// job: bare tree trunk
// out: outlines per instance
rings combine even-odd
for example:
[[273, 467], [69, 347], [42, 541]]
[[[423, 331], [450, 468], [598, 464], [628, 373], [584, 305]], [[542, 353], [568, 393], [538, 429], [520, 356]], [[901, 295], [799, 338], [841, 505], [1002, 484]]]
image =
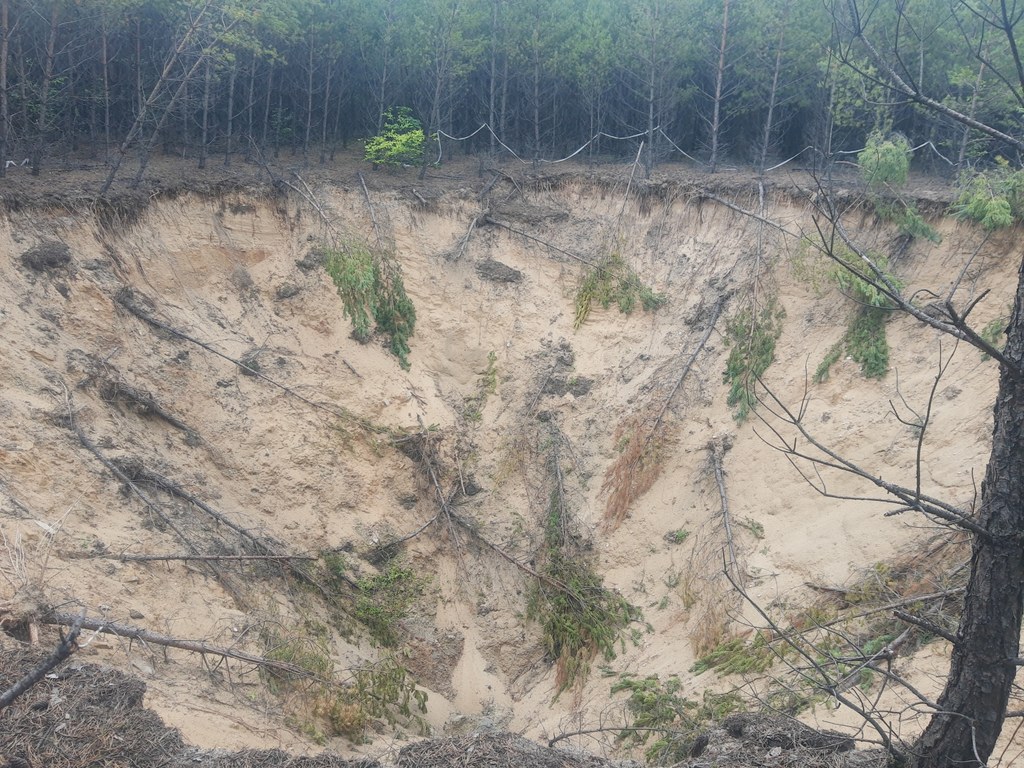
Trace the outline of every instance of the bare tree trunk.
[[724, 0], [720, 42], [718, 50], [718, 63], [716, 68], [715, 89], [713, 100], [713, 111], [710, 129], [711, 133], [711, 150], [709, 162], [709, 173], [715, 173], [717, 169], [721, 121], [721, 104], [726, 62], [726, 54], [728, 34], [730, 0]]
[[59, 3], [55, 0], [51, 8], [50, 23], [47, 40], [43, 74], [41, 83], [36, 130], [36, 138], [31, 155], [31, 172], [33, 176], [38, 176], [40, 172], [47, 131], [49, 94], [52, 80], [55, 55], [56, 39], [59, 26]]
[[494, 133], [496, 112], [497, 78], [498, 54], [498, 31], [500, 0], [492, 0], [491, 39], [488, 98], [488, 125], [490, 129], [490, 135], [489, 139], [490, 153], [492, 157], [496, 154], [497, 146]]
[[6, 162], [8, 154], [9, 128], [8, 75], [9, 41], [10, 32], [9, 17], [9, 0], [0, 0], [0, 179], [6, 175]]
[[274, 71], [274, 62], [271, 60], [268, 67], [266, 90], [264, 108], [263, 123], [261, 133], [261, 146], [265, 147], [268, 141], [269, 133]]
[[540, 78], [541, 74], [540, 59], [540, 51], [539, 30], [536, 25], [533, 31], [533, 130], [534, 134], [533, 159], [533, 165], [535, 169], [539, 163], [540, 151]]
[[228, 168], [231, 164], [231, 160], [233, 133], [233, 122], [234, 112], [235, 90], [237, 75], [237, 63], [232, 61], [229, 76], [229, 87], [227, 109], [225, 134], [225, 143], [224, 166]]
[[[978, 95], [981, 89], [986, 65], [984, 61], [980, 65], [974, 87], [970, 106], [969, 117], [974, 118], [976, 114]], [[958, 156], [957, 167], [962, 169], [965, 163], [970, 133], [970, 128], [964, 125]]]
[[315, 43], [313, 31], [309, 33], [307, 69], [307, 98], [305, 128], [303, 140], [302, 153], [304, 164], [308, 163], [309, 151], [313, 119], [314, 85], [314, 63]]
[[325, 83], [325, 90], [322, 105], [321, 133], [320, 144], [320, 152], [319, 161], [321, 165], [326, 164], [327, 156], [327, 144], [329, 111], [334, 61], [332, 57], [328, 57], [327, 68]]
[[145, 106], [143, 83], [142, 64], [142, 49], [141, 20], [140, 16], [136, 16], [135, 21], [135, 32], [136, 64], [135, 69], [136, 81], [135, 85], [136, 101], [136, 115], [140, 114], [143, 110]]
[[198, 164], [198, 169], [205, 169], [208, 152], [209, 112], [210, 102], [211, 82], [212, 78], [211, 71], [211, 64], [208, 59], [205, 64], [203, 97], [201, 127], [201, 137]]
[[111, 139], [110, 108], [111, 101], [110, 96], [109, 49], [109, 32], [106, 12], [103, 8], [101, 20], [101, 65], [102, 75], [104, 142], [104, 162], [109, 161]]
[[151, 154], [168, 119], [173, 113], [176, 106], [188, 89], [188, 84], [205, 60], [205, 52], [196, 58], [196, 60], [182, 79], [163, 112], [148, 141], [143, 142], [140, 148], [140, 164], [130, 186], [133, 189], [137, 188], [144, 176]]
[[790, 1], [786, 0], [779, 19], [779, 32], [772, 80], [768, 102], [768, 109], [766, 118], [758, 167], [758, 172], [764, 174], [767, 156], [771, 142], [771, 136], [773, 127], [773, 121], [778, 89], [778, 84], [784, 47], [785, 31], [790, 5]]
[[257, 64], [257, 57], [255, 52], [251, 56], [251, 61], [248, 82], [248, 90], [246, 111], [247, 117], [247, 145], [245, 157], [247, 161], [251, 158], [252, 146], [254, 139], [254, 114], [255, 84]]

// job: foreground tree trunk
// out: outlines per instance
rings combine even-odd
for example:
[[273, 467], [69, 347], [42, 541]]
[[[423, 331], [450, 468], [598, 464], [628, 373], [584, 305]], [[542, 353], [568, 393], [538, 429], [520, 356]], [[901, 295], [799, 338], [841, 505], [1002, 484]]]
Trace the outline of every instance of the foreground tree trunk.
[[939, 708], [916, 745], [911, 763], [916, 768], [945, 768], [949, 766], [983, 766], [991, 755], [1005, 720], [1009, 695], [1016, 675], [1024, 596], [1024, 378], [1020, 377], [1024, 362], [1024, 265], [1022, 261], [1014, 308], [1007, 335], [1005, 354], [1017, 370], [1002, 366], [995, 409], [992, 451], [982, 487], [981, 505], [976, 519], [988, 533], [987, 537], [976, 536], [972, 549], [971, 572], [947, 684], [937, 703]]

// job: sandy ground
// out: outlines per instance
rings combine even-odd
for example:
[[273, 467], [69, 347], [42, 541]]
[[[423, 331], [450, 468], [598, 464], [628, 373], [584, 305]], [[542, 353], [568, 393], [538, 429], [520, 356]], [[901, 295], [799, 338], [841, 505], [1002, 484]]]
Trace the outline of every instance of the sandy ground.
[[[820, 496], [770, 443], [771, 429], [757, 417], [737, 425], [726, 402], [727, 318], [773, 294], [786, 315], [766, 383], [790, 408], [805, 403], [805, 422], [814, 435], [874, 475], [913, 483], [917, 434], [892, 413], [923, 412], [941, 360], [953, 353], [934, 400], [920, 475], [924, 491], [967, 507], [987, 458], [997, 368], [972, 349], [956, 349], [904, 317], [889, 323], [890, 374], [866, 381], [852, 360], [840, 359], [827, 382], [811, 384], [808, 377], [845, 328], [852, 308], [799, 235], [813, 231], [803, 176], [781, 175], [768, 186], [763, 210], [795, 237], [694, 194], [690, 176], [667, 171], [654, 184], [629, 184], [628, 168], [576, 169], [543, 179], [498, 180], [484, 200], [475, 166], [456, 167], [419, 182], [412, 170], [366, 175], [368, 199], [351, 162], [304, 174], [328, 218], [325, 222], [294, 190], [280, 198], [257, 191], [258, 171], [237, 169], [233, 191], [161, 193], [175, 166], [158, 167], [153, 199], [134, 222], [103, 226], [92, 205], [52, 191], [58, 177], [72, 189], [87, 189], [95, 169], [14, 181], [3, 191], [34, 202], [0, 218], [0, 334], [4, 340], [0, 373], [0, 522], [5, 550], [0, 600], [67, 606], [169, 635], [260, 649], [261, 631], [325, 622], [325, 608], [271, 572], [243, 567], [220, 579], [193, 563], [127, 563], [97, 555], [238, 548], [237, 534], [155, 489], [153, 508], [129, 493], [68, 428], [71, 420], [106, 457], [135, 460], [201, 499], [244, 530], [269, 537], [290, 553], [345, 552], [355, 578], [377, 572], [367, 556], [379, 544], [417, 530], [438, 512], [434, 490], [418, 464], [393, 448], [377, 430], [439, 429], [451, 473], [482, 491], [460, 497], [459, 511], [512, 558], [534, 562], [547, 502], [544, 430], [556, 424], [566, 447], [567, 499], [607, 583], [644, 611], [644, 622], [614, 660], [596, 659], [587, 682], [559, 697], [537, 624], [524, 620], [529, 580], [493, 552], [435, 524], [406, 542], [403, 558], [427, 583], [403, 629], [410, 669], [430, 692], [428, 723], [437, 732], [503, 727], [541, 738], [621, 717], [622, 701], [603, 674], [679, 675], [695, 700], [704, 688], [733, 685], [689, 672], [699, 644], [759, 622], [721, 576], [726, 537], [710, 447], [721, 444], [737, 571], [753, 599], [784, 614], [812, 599], [804, 584], [842, 585], [870, 566], [920, 545], [933, 532], [922, 518], [884, 516], [885, 506]], [[192, 742], [203, 747], [282, 746], [299, 752], [320, 750], [245, 665], [204, 664], [193, 655], [98, 637], [83, 654], [138, 673], [148, 682], [147, 703]], [[324, 239], [380, 241], [393, 248], [418, 317], [408, 372], [378, 343], [358, 344], [326, 273], [297, 266]], [[973, 315], [979, 328], [1006, 314], [1016, 276], [1014, 233], [991, 236], [943, 219], [941, 245], [913, 242], [893, 265], [909, 289], [944, 294], [968, 264], [956, 296], [963, 302], [990, 290]], [[622, 448], [623, 426], [664, 409], [660, 474], [617, 526], [606, 523], [606, 475]], [[669, 302], [655, 314], [598, 308], [574, 331], [574, 297], [587, 265], [615, 251]], [[342, 671], [380, 657], [362, 630], [328, 637], [335, 668]], [[102, 394], [102, 381], [145, 390], [186, 428]], [[70, 246], [71, 263], [41, 273], [22, 264], [25, 251], [50, 240]], [[747, 210], [760, 206], [756, 184], [725, 175], [715, 179], [716, 193]], [[114, 301], [127, 286], [154, 317], [207, 346], [152, 329]], [[870, 217], [851, 216], [849, 224], [870, 247], [891, 254], [899, 241]], [[911, 667], [932, 694], [947, 660], [939, 645], [926, 647]], [[330, 749], [379, 755], [398, 735], [386, 729], [369, 745], [330, 740]], [[476, 269], [492, 259], [521, 272], [521, 282], [494, 282]], [[849, 477], [825, 475], [829, 490], [846, 497], [873, 492]], [[683, 380], [682, 371], [707, 330], [710, 308], [723, 296], [725, 310]], [[232, 359], [257, 359], [264, 378], [252, 377], [214, 351]], [[821, 707], [813, 713], [822, 723], [853, 722]], [[490, 356], [496, 391], [481, 394]], [[909, 736], [921, 725], [909, 717], [898, 726]]]

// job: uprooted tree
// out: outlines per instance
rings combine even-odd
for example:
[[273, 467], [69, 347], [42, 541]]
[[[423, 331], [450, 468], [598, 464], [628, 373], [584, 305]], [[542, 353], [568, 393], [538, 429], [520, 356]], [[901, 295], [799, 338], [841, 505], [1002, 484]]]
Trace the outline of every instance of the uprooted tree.
[[[939, 311], [927, 312], [915, 305], [872, 254], [860, 246], [843, 225], [842, 216], [827, 195], [821, 195], [818, 220], [821, 250], [826, 256], [885, 295], [892, 307], [959, 341], [976, 347], [999, 362], [999, 386], [994, 409], [994, 426], [990, 458], [977, 504], [968, 510], [922, 493], [920, 480], [910, 486], [901, 486], [865, 471], [816, 440], [804, 424], [801, 411], [790, 410], [775, 400], [776, 410], [807, 446], [806, 451], [791, 440], [779, 444], [791, 459], [809, 461], [816, 470], [823, 467], [854, 473], [886, 492], [896, 512], [915, 511], [943, 525], [964, 531], [971, 536], [970, 572], [958, 631], [952, 636], [951, 671], [924, 733], [906, 748], [888, 742], [892, 763], [921, 768], [986, 765], [1001, 732], [1018, 667], [1024, 586], [1024, 262], [1018, 270], [1019, 280], [1002, 350], [969, 325], [969, 315], [985, 295], [964, 304], [955, 296], [960, 280], [936, 304]], [[898, 25], [883, 47], [867, 21], [870, 15], [854, 0], [837, 4], [834, 16], [845, 43], [840, 55], [865, 78], [870, 78], [900, 99], [940, 118], [957, 121], [988, 142], [990, 153], [1023, 147], [1024, 138], [1008, 135], [929, 96], [914, 69], [905, 67], [901, 47], [906, 45], [909, 25], [904, 4], [897, 4]], [[994, 69], [1005, 65], [998, 78], [1014, 103], [1024, 103], [1024, 66], [1019, 53], [1017, 31], [1022, 17], [999, 0], [960, 0], [952, 12], [971, 19], [987, 31], [991, 47], [983, 48], [964, 31], [964, 42]], [[871, 68], [856, 65], [867, 60]]]

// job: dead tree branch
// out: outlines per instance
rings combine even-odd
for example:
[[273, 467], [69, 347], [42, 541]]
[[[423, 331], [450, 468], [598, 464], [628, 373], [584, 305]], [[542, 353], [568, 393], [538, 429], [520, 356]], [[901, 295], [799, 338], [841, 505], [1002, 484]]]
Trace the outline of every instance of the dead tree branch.
[[357, 424], [369, 432], [376, 432], [380, 430], [347, 412], [312, 400], [300, 394], [293, 389], [278, 382], [241, 361], [217, 350], [211, 345], [196, 338], [153, 317], [135, 302], [132, 289], [121, 289], [114, 298], [117, 303], [146, 324], [189, 342], [235, 365], [252, 376], [262, 380], [283, 391], [288, 395], [315, 409]]
[[52, 613], [42, 616], [40, 620], [44, 624], [60, 626], [74, 626], [77, 621], [81, 628], [160, 646], [174, 648], [200, 654], [201, 656], [212, 655], [249, 663], [276, 672], [296, 677], [316, 678], [315, 674], [298, 665], [211, 644], [201, 641], [184, 639], [155, 633], [148, 630], [128, 625], [102, 621], [60, 613]]
[[0, 712], [44, 678], [48, 673], [73, 655], [78, 648], [77, 639], [83, 626], [84, 614], [73, 617], [68, 616], [69, 621], [62, 622], [71, 626], [68, 636], [62, 636], [62, 640], [52, 654], [47, 657], [27, 674], [15, 683], [12, 687], [0, 694]]
[[555, 251], [596, 269], [600, 269], [600, 265], [578, 255], [561, 248], [549, 242], [497, 220], [488, 215], [484, 215], [484, 222], [504, 229], [532, 241], [537, 242]]

